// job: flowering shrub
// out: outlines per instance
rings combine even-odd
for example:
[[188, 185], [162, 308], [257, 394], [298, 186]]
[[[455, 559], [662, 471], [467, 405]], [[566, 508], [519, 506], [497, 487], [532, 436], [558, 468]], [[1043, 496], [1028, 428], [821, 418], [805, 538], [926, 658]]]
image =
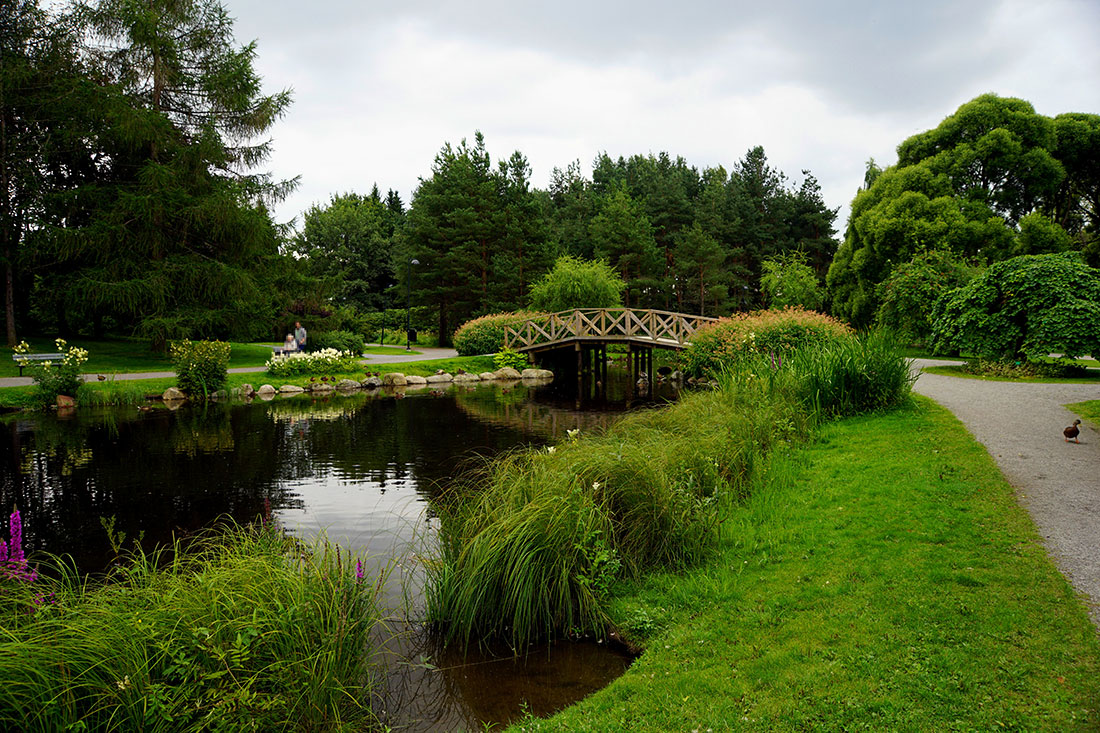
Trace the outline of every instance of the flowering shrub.
[[178, 388], [193, 398], [200, 394], [205, 396], [224, 387], [228, 382], [227, 370], [231, 348], [229, 344], [221, 341], [195, 341], [184, 340], [172, 342], [170, 346], [170, 354], [176, 371]]
[[[58, 395], [76, 396], [78, 388], [82, 385], [81, 368], [88, 358], [88, 351], [78, 347], [69, 347], [64, 339], [59, 338], [54, 341], [58, 352], [58, 361], [32, 362], [26, 359], [18, 361], [21, 367], [30, 370], [31, 377], [38, 387], [38, 399], [44, 404], [54, 403]], [[15, 354], [26, 354], [30, 352], [29, 346], [24, 340], [14, 348]]]
[[455, 333], [453, 339], [454, 346], [460, 356], [467, 356], [497, 353], [504, 347], [505, 327], [532, 317], [545, 314], [529, 310], [486, 315], [464, 323]]
[[780, 358], [800, 348], [850, 339], [853, 334], [849, 327], [824, 314], [797, 308], [739, 313], [702, 328], [692, 338], [692, 343], [683, 353], [684, 373], [696, 376], [715, 375], [739, 360], [760, 354], [771, 355]]
[[294, 352], [284, 355], [273, 356], [266, 364], [267, 373], [273, 376], [291, 376], [307, 374], [331, 374], [351, 372], [360, 370], [359, 357], [356, 353], [329, 348], [314, 352]]

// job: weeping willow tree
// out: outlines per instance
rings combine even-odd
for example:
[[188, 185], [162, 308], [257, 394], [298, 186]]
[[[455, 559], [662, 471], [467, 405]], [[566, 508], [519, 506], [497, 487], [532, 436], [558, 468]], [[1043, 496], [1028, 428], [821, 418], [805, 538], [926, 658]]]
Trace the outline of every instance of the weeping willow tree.
[[106, 318], [161, 345], [169, 338], [246, 336], [266, 331], [278, 307], [271, 280], [281, 268], [278, 232], [267, 207], [288, 193], [296, 181], [279, 182], [256, 170], [271, 154], [266, 133], [291, 102], [287, 91], [265, 96], [253, 65], [256, 44], [235, 45], [231, 20], [217, 0], [95, 0], [76, 5], [74, 14], [84, 31], [83, 48], [90, 75], [100, 88], [98, 113], [106, 123], [89, 143], [88, 154], [94, 161], [95, 175], [56, 201], [58, 215], [39, 251], [41, 260], [50, 264], [39, 277], [39, 300], [53, 299], [61, 317], [99, 324]]

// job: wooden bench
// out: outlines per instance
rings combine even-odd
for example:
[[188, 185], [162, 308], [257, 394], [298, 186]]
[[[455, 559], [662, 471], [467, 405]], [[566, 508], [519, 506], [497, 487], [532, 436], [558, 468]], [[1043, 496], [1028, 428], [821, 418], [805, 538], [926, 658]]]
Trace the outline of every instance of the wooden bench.
[[24, 361], [56, 361], [60, 362], [64, 356], [55, 352], [53, 353], [43, 353], [13, 354], [12, 357], [17, 364], [19, 369], [19, 376], [23, 377]]

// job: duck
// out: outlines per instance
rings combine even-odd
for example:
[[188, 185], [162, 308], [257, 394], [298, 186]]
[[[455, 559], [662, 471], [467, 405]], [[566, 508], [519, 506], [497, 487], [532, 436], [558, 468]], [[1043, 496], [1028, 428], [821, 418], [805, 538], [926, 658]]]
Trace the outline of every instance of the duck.
[[1078, 437], [1080, 432], [1078, 426], [1081, 422], [1081, 419], [1076, 419], [1072, 425], [1065, 428], [1063, 432], [1066, 442], [1070, 442], [1071, 438], [1074, 442], [1079, 443]]
[[106, 380], [106, 376], [102, 374], [98, 374], [97, 376], [97, 380], [100, 381], [104, 381]]

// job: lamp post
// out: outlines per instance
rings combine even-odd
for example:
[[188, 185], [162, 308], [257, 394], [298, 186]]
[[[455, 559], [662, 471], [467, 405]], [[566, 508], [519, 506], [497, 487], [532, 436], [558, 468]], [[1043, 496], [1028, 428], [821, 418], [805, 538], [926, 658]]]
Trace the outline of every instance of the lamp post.
[[411, 267], [421, 264], [415, 258], [408, 261], [406, 277], [406, 351], [411, 351], [411, 323], [410, 319], [411, 301]]

